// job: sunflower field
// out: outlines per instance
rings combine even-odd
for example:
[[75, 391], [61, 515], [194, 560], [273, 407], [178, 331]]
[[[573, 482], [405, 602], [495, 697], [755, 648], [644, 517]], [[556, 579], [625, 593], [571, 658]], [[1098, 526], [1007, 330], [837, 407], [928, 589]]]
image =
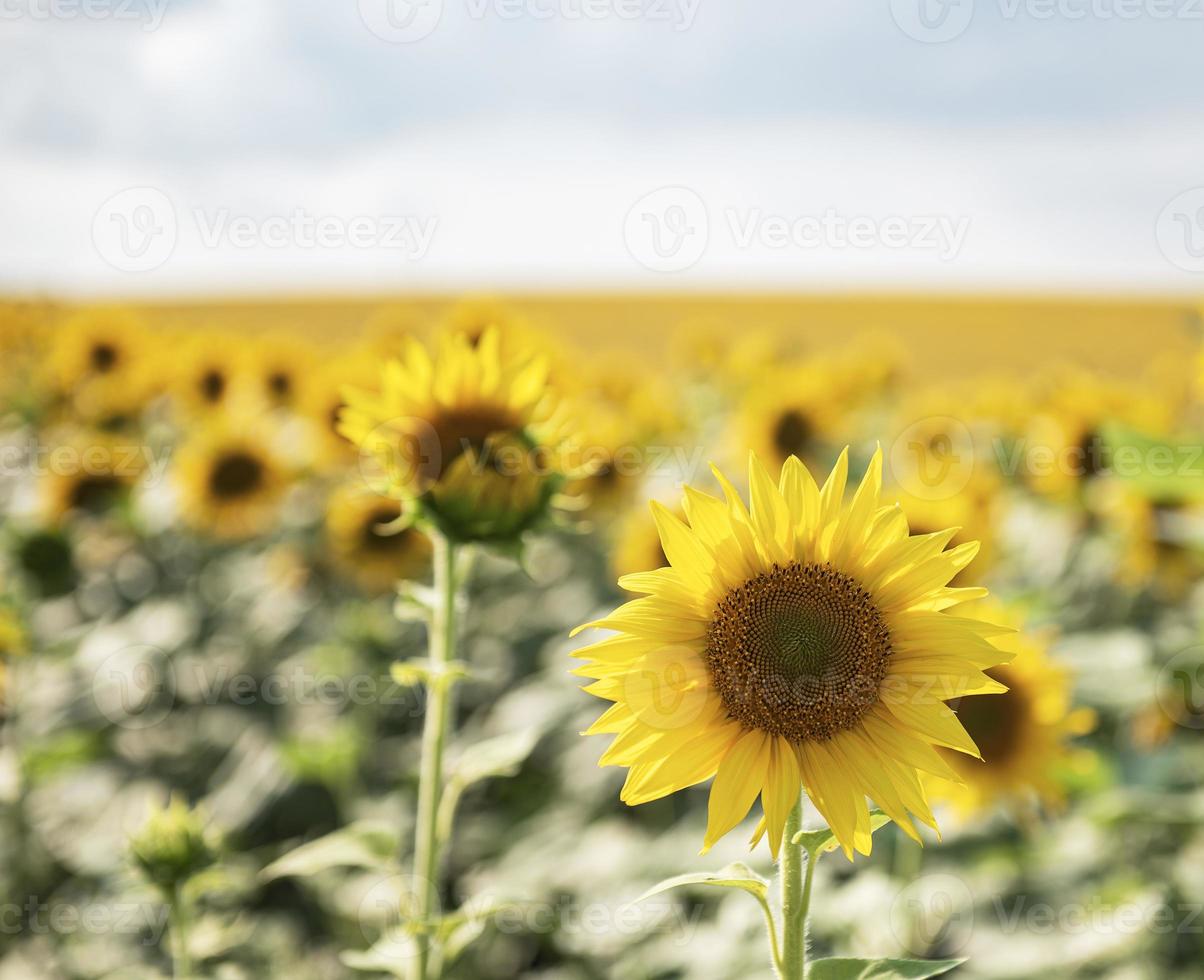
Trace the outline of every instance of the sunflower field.
[[1204, 978], [1204, 359], [1195, 311], [1164, 308], [1157, 323], [1063, 323], [1067, 314], [997, 304], [990, 333], [962, 309], [944, 334], [918, 309], [644, 302], [543, 305], [515, 298], [367, 304], [296, 319], [284, 306], [249, 319], [232, 309], [0, 304], [0, 980], [339, 978], [616, 980], [916, 978]]

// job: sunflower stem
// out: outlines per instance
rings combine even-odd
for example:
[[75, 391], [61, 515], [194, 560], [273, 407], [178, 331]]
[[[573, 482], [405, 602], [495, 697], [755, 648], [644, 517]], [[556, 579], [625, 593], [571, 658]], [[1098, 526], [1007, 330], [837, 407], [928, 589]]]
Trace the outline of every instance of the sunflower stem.
[[170, 945], [172, 964], [172, 976], [178, 980], [186, 980], [192, 976], [192, 967], [188, 949], [188, 916], [183, 895], [182, 885], [178, 883], [170, 887], [167, 894], [170, 928]]
[[805, 848], [793, 842], [793, 838], [802, 828], [802, 797], [788, 815], [783, 838], [780, 865], [783, 929], [781, 966], [779, 971], [783, 980], [804, 980], [806, 969], [807, 918], [810, 901], [814, 861], [807, 857], [804, 873]]
[[429, 645], [431, 675], [427, 688], [427, 702], [423, 728], [414, 852], [413, 917], [418, 927], [417, 954], [413, 960], [415, 980], [432, 980], [438, 973], [432, 918], [437, 912], [439, 897], [438, 879], [439, 869], [438, 810], [443, 795], [444, 751], [451, 723], [453, 682], [444, 670], [453, 659], [456, 637], [457, 574], [457, 550], [454, 544], [440, 533], [432, 532], [434, 551], [434, 584], [435, 600], [431, 618]]

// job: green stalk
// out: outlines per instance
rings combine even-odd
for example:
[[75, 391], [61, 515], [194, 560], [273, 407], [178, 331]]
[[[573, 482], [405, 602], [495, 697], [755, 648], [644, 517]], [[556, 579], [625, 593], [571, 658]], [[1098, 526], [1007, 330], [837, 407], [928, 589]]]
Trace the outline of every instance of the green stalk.
[[434, 583], [435, 601], [430, 624], [429, 653], [431, 675], [427, 685], [427, 702], [423, 728], [414, 854], [414, 916], [423, 931], [416, 937], [415, 980], [431, 980], [438, 974], [431, 922], [438, 905], [439, 842], [437, 834], [437, 816], [443, 792], [444, 752], [451, 724], [453, 683], [445, 671], [453, 658], [456, 640], [457, 554], [455, 545], [441, 534], [432, 531], [434, 550]]
[[192, 967], [188, 950], [188, 917], [182, 893], [182, 885], [178, 883], [170, 887], [167, 895], [170, 925], [170, 942], [172, 961], [172, 976], [178, 980], [188, 980], [192, 975]]
[[780, 971], [782, 980], [804, 980], [806, 969], [806, 925], [811, 893], [814, 861], [807, 859], [804, 873], [805, 850], [801, 845], [792, 843], [792, 839], [802, 828], [802, 797], [787, 817], [781, 851], [780, 866], [783, 926], [782, 959]]

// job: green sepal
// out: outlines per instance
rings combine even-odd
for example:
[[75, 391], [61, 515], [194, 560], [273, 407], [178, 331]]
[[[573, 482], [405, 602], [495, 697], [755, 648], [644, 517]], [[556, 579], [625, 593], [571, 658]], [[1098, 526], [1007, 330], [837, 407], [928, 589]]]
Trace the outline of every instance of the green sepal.
[[[791, 842], [804, 848], [813, 859], [824, 853], [835, 851], [841, 845], [832, 830], [828, 828], [818, 830], [812, 831], [801, 831], [795, 834]], [[870, 826], [871, 834], [886, 824], [890, 822], [890, 818], [880, 810], [875, 809], [870, 812]]]

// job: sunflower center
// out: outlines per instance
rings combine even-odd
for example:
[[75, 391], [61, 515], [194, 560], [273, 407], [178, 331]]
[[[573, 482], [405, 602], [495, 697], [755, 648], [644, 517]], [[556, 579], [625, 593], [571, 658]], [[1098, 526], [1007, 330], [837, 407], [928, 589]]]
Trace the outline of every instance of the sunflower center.
[[1077, 447], [1082, 460], [1080, 478], [1086, 481], [1101, 474], [1104, 467], [1102, 453], [1104, 446], [1102, 438], [1095, 430], [1089, 430], [1083, 434]]
[[269, 391], [274, 398], [281, 399], [285, 399], [290, 395], [292, 386], [292, 379], [286, 372], [278, 371], [270, 374], [267, 381]]
[[90, 353], [91, 366], [98, 372], [103, 373], [112, 370], [118, 361], [118, 352], [116, 347], [110, 343], [100, 342], [93, 346]]
[[214, 497], [225, 499], [237, 498], [253, 493], [261, 486], [264, 474], [263, 464], [258, 458], [246, 452], [232, 452], [219, 459], [213, 467], [210, 477], [210, 489]]
[[212, 403], [220, 400], [225, 390], [225, 379], [221, 372], [211, 369], [202, 376], [200, 383], [200, 388], [202, 396], [205, 400]]
[[77, 482], [71, 490], [69, 505], [70, 509], [94, 514], [104, 511], [116, 501], [124, 487], [123, 482], [113, 475], [98, 474], [87, 476]]
[[812, 433], [812, 426], [804, 414], [796, 410], [787, 410], [780, 415], [774, 428], [773, 439], [774, 446], [783, 457], [793, 455], [802, 456], [809, 444]]
[[1010, 689], [1004, 693], [963, 697], [957, 707], [958, 719], [979, 748], [983, 761], [989, 765], [1005, 763], [1019, 747], [1024, 724], [1029, 712], [1029, 701], [1023, 687], [1008, 675], [1007, 671], [996, 668], [984, 671], [989, 677], [1007, 685]]
[[728, 593], [718, 605], [708, 632], [705, 659], [714, 683], [730, 715], [748, 726], [797, 741], [823, 740], [854, 726], [865, 712], [878, 701], [880, 684], [886, 675], [891, 654], [890, 634], [870, 595], [855, 580], [825, 564], [799, 563], [775, 566]]
[[[517, 424], [505, 411], [488, 405], [449, 412], [441, 416], [433, 425], [438, 444], [438, 458], [428, 453], [424, 459], [419, 461], [423, 475], [435, 480], [460, 456], [470, 452], [481, 458], [491, 436], [518, 430]], [[487, 457], [480, 460], [486, 467], [492, 463]]]

